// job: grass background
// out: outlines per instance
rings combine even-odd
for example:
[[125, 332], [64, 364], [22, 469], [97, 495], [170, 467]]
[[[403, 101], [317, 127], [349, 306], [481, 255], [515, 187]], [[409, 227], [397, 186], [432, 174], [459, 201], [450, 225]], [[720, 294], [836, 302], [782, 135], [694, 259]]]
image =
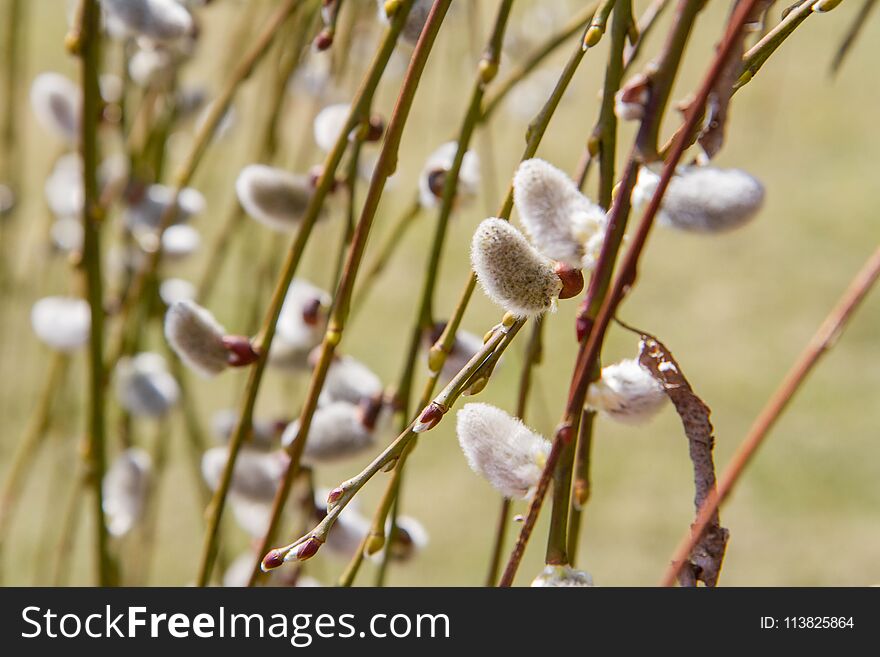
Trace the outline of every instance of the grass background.
[[[859, 5], [851, 1], [832, 13], [810, 17], [735, 98], [726, 143], [717, 164], [747, 169], [767, 185], [767, 204], [754, 224], [722, 238], [685, 235], [660, 228], [653, 233], [641, 268], [639, 284], [620, 312], [623, 318], [656, 334], [672, 349], [698, 393], [712, 406], [717, 438], [716, 461], [722, 468], [763, 404], [843, 288], [877, 243], [880, 135], [877, 129], [880, 19], [869, 24], [837, 79], [828, 76], [830, 58]], [[774, 430], [721, 515], [731, 534], [721, 585], [862, 585], [880, 583], [880, 360], [880, 295], [872, 295]], [[657, 581], [678, 539], [692, 518], [692, 482], [686, 442], [672, 408], [651, 424], [633, 429], [599, 419], [593, 457], [593, 496], [585, 513], [579, 563], [601, 585], [652, 585]], [[26, 109], [23, 123], [25, 189], [15, 223], [3, 228], [5, 262], [15, 275], [0, 304], [0, 478], [32, 412], [50, 355], [30, 333], [29, 310], [35, 299], [73, 289], [68, 262], [48, 252], [42, 182], [61, 147], [41, 132]], [[391, 585], [479, 585], [483, 580], [500, 500], [485, 482], [471, 473], [460, 454], [451, 417], [421, 440], [407, 471], [402, 510], [425, 523], [432, 541], [416, 561], [390, 570]], [[470, 40], [483, 44], [496, 3], [479, 0], [479, 24], [471, 19], [465, 2], [455, 2], [426, 70], [403, 141], [398, 174], [384, 196], [366, 260], [368, 264], [394, 219], [410, 199], [424, 157], [454, 133], [464, 109], [476, 59]], [[46, 581], [46, 565], [74, 478], [83, 419], [85, 370], [79, 355], [47, 449], [42, 451], [1, 558], [4, 585]], [[427, 212], [406, 238], [389, 268], [345, 334], [342, 349], [369, 364], [390, 386], [398, 377], [434, 218]], [[451, 226], [436, 307], [440, 315], [450, 312], [467, 276], [469, 239], [475, 225], [495, 208], [521, 154], [530, 100], [528, 90], [514, 96], [475, 143], [480, 148], [488, 134], [495, 153], [482, 196], [457, 214]], [[150, 584], [173, 585], [192, 581], [201, 544], [201, 511], [182, 445], [182, 422], [172, 419], [171, 457], [160, 495], [160, 520]], [[258, 73], [236, 103], [238, 121], [233, 133], [213, 145], [194, 183], [208, 198], [208, 210], [195, 224], [204, 234], [203, 252], [166, 272], [197, 280], [214, 234], [229, 210], [236, 173], [249, 159], [266, 91]], [[607, 39], [586, 57], [537, 154], [566, 170], [573, 171], [597, 114]], [[547, 321], [546, 352], [528, 415], [531, 425], [548, 436], [561, 413], [572, 367], [574, 302], [567, 302]], [[251, 326], [254, 271], [279, 241], [255, 223], [247, 223], [210, 307], [232, 333]], [[229, 36], [240, 21], [257, 22], [270, 2], [224, 0], [203, 11], [204, 39], [184, 78], [218, 89], [229, 61], [244, 49]], [[40, 70], [77, 71], [62, 47], [66, 26], [63, 0], [34, 0], [28, 4], [21, 104], [26, 103], [26, 86]], [[500, 73], [580, 3], [517, 1], [511, 21], [511, 47]], [[729, 3], [715, 1], [701, 15], [673, 98], [682, 98], [697, 85], [720, 34]], [[321, 159], [312, 145], [309, 119], [315, 101], [293, 92], [287, 101], [280, 161], [300, 170]], [[339, 212], [318, 228], [300, 274], [323, 286], [329, 284], [340, 223]], [[206, 383], [191, 379], [203, 417], [236, 401], [246, 373], [233, 371]], [[271, 374], [259, 401], [260, 413], [296, 415], [306, 383]], [[519, 339], [480, 400], [513, 409], [524, 338]], [[71, 584], [93, 582], [86, 514], [73, 548], [61, 557]], [[479, 335], [497, 320], [500, 312], [478, 291], [463, 326]], [[526, 584], [541, 567], [548, 515], [545, 509], [517, 581]], [[321, 103], [349, 98], [367, 58], [352, 51], [348, 75]], [[614, 328], [603, 356], [606, 361], [635, 355], [634, 336]], [[376, 108], [387, 116], [394, 104], [405, 55], [381, 86]], [[370, 455], [318, 472], [319, 484], [331, 486], [357, 472]], [[308, 572], [329, 584], [345, 564], [324, 553], [309, 563]], [[543, 75], [553, 78], [570, 50], [566, 44], [527, 85], [534, 91]], [[657, 52], [670, 20], [666, 16], [646, 45], [636, 71]], [[363, 492], [363, 509], [370, 514], [385, 483], [381, 475]], [[149, 448], [156, 430], [147, 422], [137, 426], [137, 442]], [[227, 538], [237, 549], [247, 542], [234, 526]], [[632, 140], [627, 126], [620, 140], [622, 152]], [[162, 338], [157, 327], [148, 339], [158, 349]], [[671, 110], [667, 135], [679, 119]], [[369, 566], [358, 583], [373, 581]]]

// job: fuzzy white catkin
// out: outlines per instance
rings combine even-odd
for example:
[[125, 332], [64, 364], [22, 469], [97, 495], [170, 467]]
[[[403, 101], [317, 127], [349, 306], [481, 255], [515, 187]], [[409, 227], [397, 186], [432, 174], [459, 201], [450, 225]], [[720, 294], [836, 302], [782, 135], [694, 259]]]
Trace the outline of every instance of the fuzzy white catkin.
[[[738, 169], [721, 169], [710, 166], [684, 166], [678, 168], [664, 195], [658, 218], [661, 223], [681, 230], [704, 233], [719, 233], [735, 229], [747, 223], [761, 208], [765, 194], [764, 186], [750, 174]], [[633, 206], [638, 207], [646, 205], [652, 197], [661, 177], [649, 169], [642, 167], [632, 195]]]
[[[245, 447], [240, 450], [234, 466], [230, 490], [236, 495], [254, 502], [271, 503], [286, 468], [287, 458], [283, 452], [264, 452]], [[228, 458], [228, 447], [223, 446], [208, 449], [202, 456], [202, 473], [206, 483], [213, 490], [218, 489]]]
[[[355, 404], [339, 401], [320, 406], [314, 413], [303, 453], [303, 462], [312, 464], [337, 461], [354, 456], [370, 448], [375, 441], [375, 433], [363, 425], [361, 409]], [[299, 419], [288, 425], [281, 437], [282, 446], [287, 447], [296, 439], [299, 428]]]
[[142, 518], [149, 492], [152, 467], [150, 455], [141, 448], [129, 448], [120, 453], [108, 469], [102, 482], [103, 500], [103, 508], [109, 533], [116, 537], [126, 535]]
[[197, 295], [197, 288], [193, 283], [184, 279], [176, 278], [170, 278], [161, 282], [159, 289], [159, 293], [160, 297], [165, 304], [169, 306], [179, 301], [191, 301], [195, 299]]
[[328, 153], [332, 150], [345, 127], [350, 111], [350, 105], [345, 102], [324, 107], [316, 116], [313, 122], [313, 134], [316, 143], [321, 150]]
[[161, 240], [161, 246], [163, 254], [168, 260], [181, 260], [195, 253], [199, 248], [201, 244], [201, 236], [197, 229], [189, 225], [181, 224], [168, 227], [163, 233]]
[[90, 307], [86, 301], [78, 298], [53, 296], [40, 299], [33, 305], [31, 312], [31, 325], [36, 336], [46, 345], [58, 351], [65, 352], [75, 351], [87, 343], [90, 334], [91, 318]]
[[525, 230], [534, 246], [547, 257], [563, 262], [574, 268], [591, 268], [601, 246], [607, 222], [605, 212], [582, 194], [571, 178], [558, 168], [539, 158], [533, 158], [520, 163], [514, 178], [514, 202]]
[[[433, 4], [433, 0], [415, 0], [401, 32], [401, 38], [412, 45], [416, 44], [426, 23]], [[388, 23], [388, 17], [385, 12], [385, 0], [377, 0], [379, 17], [382, 22]]]
[[[174, 190], [168, 186], [157, 184], [151, 184], [145, 191], [143, 197], [130, 204], [126, 210], [124, 218], [127, 227], [133, 231], [144, 230], [157, 230], [160, 226], [162, 217], [166, 210], [170, 206], [174, 196]], [[205, 198], [198, 190], [191, 188], [184, 188], [180, 193], [177, 203], [177, 208], [174, 218], [174, 223], [184, 223], [194, 216], [201, 214], [205, 210], [206, 204]]]
[[223, 343], [225, 331], [209, 311], [193, 302], [184, 300], [173, 303], [165, 315], [164, 330], [168, 343], [185, 364], [206, 377], [214, 376], [224, 370], [228, 365], [229, 353]]
[[575, 569], [567, 565], [547, 565], [543, 570], [531, 583], [530, 587], [594, 587], [592, 576], [587, 572]]
[[191, 33], [194, 27], [192, 15], [184, 6], [175, 0], [102, 0], [102, 4], [106, 11], [109, 19], [131, 36], [141, 36], [159, 42], [174, 41]]
[[275, 230], [289, 232], [296, 228], [308, 205], [313, 190], [307, 177], [294, 174], [284, 170], [254, 163], [241, 170], [236, 182], [236, 190], [239, 201], [246, 212], [254, 219]]
[[[256, 419], [252, 420], [252, 430], [248, 446], [255, 449], [268, 450], [273, 447], [278, 436], [279, 430], [277, 423], [269, 420]], [[212, 433], [222, 443], [227, 444], [238, 422], [239, 411], [231, 409], [224, 409], [214, 413], [211, 421]]]
[[507, 498], [518, 498], [530, 495], [540, 478], [550, 447], [549, 441], [531, 430], [520, 421], [499, 408], [484, 403], [468, 403], [457, 412], [457, 432], [460, 445], [467, 461], [473, 471], [484, 478]]
[[[427, 159], [419, 176], [418, 184], [419, 188], [419, 201], [423, 208], [438, 208], [442, 195], [443, 184], [432, 186], [432, 178], [437, 175], [441, 176], [451, 169], [458, 147], [457, 142], [451, 141], [443, 144], [434, 151]], [[480, 182], [480, 163], [478, 154], [471, 150], [467, 150], [464, 154], [459, 172], [456, 194], [458, 198], [473, 197], [478, 194]]]
[[140, 48], [129, 58], [128, 69], [131, 79], [139, 86], [143, 88], [166, 88], [174, 78], [174, 59], [168, 50], [159, 48]]
[[586, 404], [590, 409], [601, 412], [613, 419], [626, 424], [640, 424], [649, 420], [661, 410], [667, 400], [667, 396], [663, 387], [636, 359], [627, 359], [603, 368], [599, 380], [589, 385]]
[[[270, 351], [270, 361], [275, 365], [297, 369], [306, 368], [309, 352], [321, 342], [327, 317], [327, 311], [331, 302], [331, 295], [304, 279], [294, 278], [285, 297], [276, 327], [276, 336]], [[305, 312], [318, 313], [313, 322], [306, 322]], [[319, 306], [316, 311], [315, 304]]]
[[359, 404], [363, 399], [373, 397], [381, 393], [383, 389], [381, 381], [367, 366], [351, 356], [343, 355], [333, 360], [328, 368], [322, 393], [323, 400], [329, 402], [343, 401], [352, 404]]
[[82, 161], [78, 153], [67, 153], [58, 158], [44, 184], [44, 196], [49, 207], [55, 217], [73, 217], [79, 220], [83, 205]]
[[79, 141], [80, 120], [82, 109], [81, 91], [77, 84], [65, 76], [55, 72], [46, 72], [38, 75], [33, 81], [30, 92], [30, 98], [32, 109], [40, 125], [46, 130], [69, 144], [75, 144]]
[[484, 291], [489, 298], [507, 311], [519, 316], [536, 316], [552, 309], [562, 287], [562, 282], [554, 271], [552, 262], [532, 247], [521, 233], [507, 222], [498, 218], [489, 218], [480, 223], [473, 236], [471, 250], [472, 266]]
[[155, 418], [164, 416], [176, 405], [180, 395], [180, 389], [174, 377], [168, 372], [165, 359], [157, 353], [145, 352], [135, 356], [120, 359], [115, 370], [115, 390], [120, 405], [134, 416]]

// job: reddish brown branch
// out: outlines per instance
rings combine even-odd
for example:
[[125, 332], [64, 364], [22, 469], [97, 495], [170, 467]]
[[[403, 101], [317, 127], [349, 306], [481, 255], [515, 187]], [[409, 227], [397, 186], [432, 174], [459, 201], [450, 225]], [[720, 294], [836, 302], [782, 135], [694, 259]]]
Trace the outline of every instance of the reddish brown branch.
[[879, 246], [850, 284], [838, 303], [820, 327], [758, 417], [721, 476], [717, 490], [708, 496], [700, 509], [695, 522], [679, 544], [661, 581], [661, 586], [671, 586], [694, 547], [700, 540], [721, 505], [727, 498], [753, 456], [822, 355], [832, 347], [856, 309], [880, 275], [880, 248]]

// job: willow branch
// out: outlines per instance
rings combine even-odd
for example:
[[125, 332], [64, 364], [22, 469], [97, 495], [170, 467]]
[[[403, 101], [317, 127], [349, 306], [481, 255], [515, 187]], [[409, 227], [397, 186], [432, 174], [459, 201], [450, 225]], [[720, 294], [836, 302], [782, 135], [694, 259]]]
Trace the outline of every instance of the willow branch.
[[880, 276], [880, 247], [878, 247], [852, 281], [838, 302], [817, 331], [757, 418], [720, 477], [717, 490], [708, 496], [702, 504], [693, 525], [681, 540], [661, 581], [661, 586], [671, 586], [686, 562], [689, 555], [702, 538], [705, 531], [710, 526], [722, 503], [727, 499], [753, 457], [820, 359], [836, 343], [852, 316]]

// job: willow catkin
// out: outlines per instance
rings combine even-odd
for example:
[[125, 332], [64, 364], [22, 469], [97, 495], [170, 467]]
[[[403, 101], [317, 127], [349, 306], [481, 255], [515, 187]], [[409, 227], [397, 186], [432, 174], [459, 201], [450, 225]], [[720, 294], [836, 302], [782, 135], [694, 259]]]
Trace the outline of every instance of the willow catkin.
[[[375, 432], [364, 424], [363, 411], [358, 405], [343, 401], [336, 401], [319, 407], [314, 413], [303, 453], [303, 462], [311, 464], [339, 461], [359, 454], [371, 447], [375, 440]], [[289, 447], [298, 438], [300, 422], [296, 420], [287, 426], [281, 438], [282, 446]]]
[[457, 433], [460, 445], [467, 461], [473, 471], [484, 478], [497, 490], [509, 498], [526, 497], [532, 492], [539, 480], [550, 449], [550, 442], [501, 409], [484, 403], [468, 403], [457, 412]]
[[72, 145], [77, 143], [79, 138], [82, 108], [82, 97], [80, 87], [66, 76], [53, 72], [46, 72], [38, 75], [33, 81], [30, 92], [31, 107], [40, 125], [48, 132]]
[[316, 115], [313, 124], [313, 135], [316, 143], [321, 150], [327, 153], [332, 151], [346, 125], [350, 111], [350, 105], [346, 103], [339, 103], [326, 106]]
[[108, 531], [114, 536], [123, 536], [133, 529], [143, 516], [150, 487], [152, 467], [150, 455], [141, 448], [128, 448], [119, 454], [108, 469], [102, 482], [103, 500], [103, 509], [107, 522]]
[[131, 357], [121, 358], [115, 367], [115, 392], [120, 405], [134, 416], [156, 418], [166, 416], [178, 402], [180, 395], [180, 389], [174, 377], [168, 372], [166, 361], [161, 355], [150, 352], [144, 352]]
[[515, 206], [532, 244], [544, 255], [575, 268], [591, 268], [601, 247], [607, 222], [605, 212], [581, 193], [571, 178], [559, 169], [538, 157], [521, 162], [513, 179]]
[[[160, 227], [163, 219], [175, 196], [174, 190], [166, 185], [152, 184], [145, 188], [142, 192], [131, 199], [124, 214], [124, 220], [126, 227], [133, 231], [155, 231]], [[205, 211], [206, 203], [204, 196], [196, 189], [187, 187], [181, 190], [177, 197], [177, 203], [173, 223], [178, 224], [183, 223]]]
[[531, 583], [530, 587], [594, 587], [592, 576], [587, 572], [575, 569], [567, 565], [547, 565], [543, 570]]
[[183, 300], [173, 303], [166, 313], [164, 325], [165, 336], [170, 346], [186, 365], [206, 377], [211, 377], [226, 369], [229, 363], [229, 353], [224, 343], [225, 329], [220, 325], [209, 311], [192, 301]]
[[521, 233], [507, 222], [498, 218], [489, 218], [480, 223], [472, 239], [471, 254], [472, 267], [484, 291], [489, 298], [507, 311], [519, 316], [536, 316], [552, 309], [563, 284], [554, 271], [553, 263], [532, 247]]
[[306, 176], [297, 175], [281, 169], [258, 164], [253, 164], [242, 169], [236, 181], [236, 190], [239, 201], [249, 216], [275, 230], [286, 232], [295, 230], [307, 208], [313, 192], [312, 185]]
[[91, 313], [89, 305], [84, 299], [54, 296], [38, 300], [31, 309], [31, 323], [33, 331], [42, 342], [53, 349], [63, 352], [71, 352], [77, 350], [88, 342], [91, 324]]
[[323, 402], [346, 402], [352, 404], [358, 404], [365, 400], [381, 394], [383, 389], [381, 381], [377, 375], [363, 363], [351, 356], [343, 355], [332, 361], [327, 371], [321, 396]]
[[[750, 174], [738, 169], [721, 169], [710, 166], [684, 166], [679, 168], [671, 179], [663, 198], [658, 217], [661, 223], [681, 230], [704, 233], [720, 233], [740, 227], [752, 219], [762, 206], [765, 194], [764, 186]], [[661, 177], [649, 169], [642, 167], [632, 197], [634, 207], [640, 207], [650, 202]]]
[[[452, 167], [458, 148], [457, 142], [453, 141], [443, 144], [430, 154], [422, 168], [418, 179], [419, 201], [422, 207], [429, 208], [434, 208], [438, 206], [442, 197], [447, 174]], [[456, 192], [456, 200], [473, 197], [478, 194], [480, 183], [480, 163], [477, 153], [468, 149], [464, 154], [458, 176]]]
[[131, 36], [144, 37], [154, 41], [164, 42], [173, 41], [189, 35], [193, 32], [194, 26], [193, 17], [183, 5], [175, 0], [100, 0], [106, 12], [114, 32], [121, 32]]
[[627, 359], [603, 368], [599, 379], [589, 385], [586, 401], [587, 408], [600, 412], [619, 422], [630, 424], [639, 424], [649, 420], [661, 410], [668, 398], [662, 385], [635, 359]]
[[[257, 503], [271, 503], [281, 479], [286, 469], [288, 460], [286, 455], [281, 451], [266, 452], [243, 447], [236, 458], [230, 487], [230, 491], [238, 496]], [[202, 473], [205, 481], [212, 490], [217, 490], [228, 459], [229, 450], [225, 445], [207, 450], [202, 456]]]

